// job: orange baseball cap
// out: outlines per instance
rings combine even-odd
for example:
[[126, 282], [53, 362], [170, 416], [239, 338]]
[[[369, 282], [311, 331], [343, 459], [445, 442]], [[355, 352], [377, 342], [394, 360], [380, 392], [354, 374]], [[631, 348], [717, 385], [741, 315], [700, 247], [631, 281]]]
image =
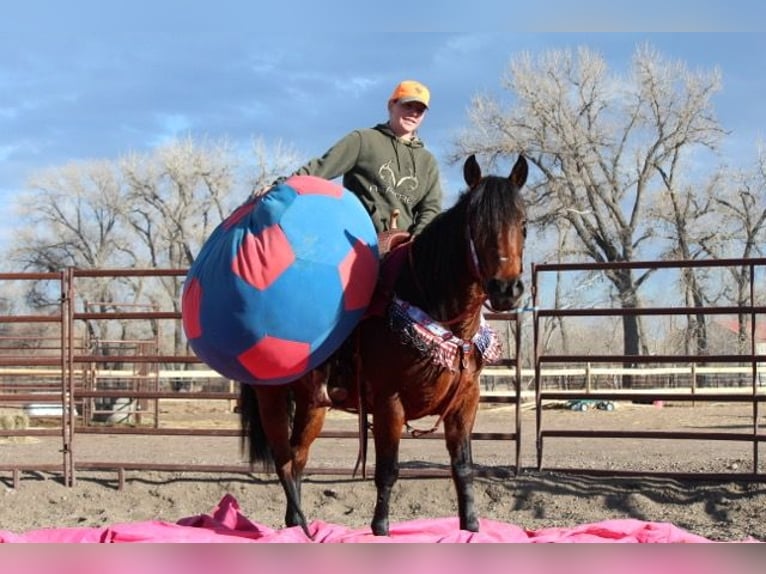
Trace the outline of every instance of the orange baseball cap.
[[403, 103], [414, 101], [420, 102], [428, 108], [430, 100], [430, 93], [427, 87], [421, 83], [413, 80], [406, 80], [399, 83], [393, 91], [389, 101], [400, 101]]

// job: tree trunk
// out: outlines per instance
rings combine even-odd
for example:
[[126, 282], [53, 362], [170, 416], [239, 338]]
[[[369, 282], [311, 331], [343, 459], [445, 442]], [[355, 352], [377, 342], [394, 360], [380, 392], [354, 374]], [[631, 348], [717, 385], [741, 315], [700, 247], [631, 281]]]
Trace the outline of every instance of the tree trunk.
[[[615, 270], [613, 277], [618, 290], [618, 294], [622, 309], [630, 310], [638, 308], [638, 300], [631, 269]], [[622, 322], [623, 326], [623, 339], [624, 355], [631, 356], [636, 356], [640, 355], [640, 339], [638, 317], [637, 315], [625, 315]], [[634, 387], [632, 375], [623, 375], [623, 388], [629, 389]], [[624, 367], [629, 368], [635, 367], [636, 363], [627, 359], [624, 363]]]

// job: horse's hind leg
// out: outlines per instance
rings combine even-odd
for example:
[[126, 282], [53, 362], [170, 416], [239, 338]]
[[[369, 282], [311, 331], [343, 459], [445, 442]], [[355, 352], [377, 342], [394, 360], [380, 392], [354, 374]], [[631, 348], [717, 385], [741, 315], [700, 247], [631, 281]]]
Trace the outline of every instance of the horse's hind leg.
[[379, 536], [387, 536], [389, 532], [389, 506], [391, 492], [398, 478], [399, 472], [399, 447], [404, 420], [402, 408], [398, 401], [392, 398], [379, 399], [375, 399], [385, 403], [382, 405], [376, 404], [373, 413], [373, 430], [376, 454], [375, 477], [375, 483], [377, 492], [376, 503], [371, 528], [374, 535]]
[[288, 399], [289, 388], [283, 384], [273, 386], [260, 386], [257, 390], [259, 412], [264, 430], [272, 452], [276, 473], [285, 494], [286, 502], [285, 525], [290, 526], [300, 526], [308, 537], [310, 536], [306, 520], [301, 508], [299, 475], [297, 479], [294, 471], [293, 453], [290, 441], [290, 405]]
[[303, 472], [307, 464], [311, 445], [321, 432], [327, 411], [326, 390], [322, 392], [318, 391], [321, 386], [326, 385], [326, 374], [321, 370], [315, 370], [293, 384], [294, 396], [296, 406], [290, 443], [292, 456], [292, 475], [297, 489], [299, 502], [300, 496]]
[[473, 477], [474, 473], [472, 456], [471, 437], [475, 416], [477, 401], [472, 408], [469, 400], [444, 418], [445, 437], [447, 448], [450, 455], [452, 479], [456, 489], [460, 529], [475, 532], [479, 532], [479, 522], [475, 508], [474, 498]]

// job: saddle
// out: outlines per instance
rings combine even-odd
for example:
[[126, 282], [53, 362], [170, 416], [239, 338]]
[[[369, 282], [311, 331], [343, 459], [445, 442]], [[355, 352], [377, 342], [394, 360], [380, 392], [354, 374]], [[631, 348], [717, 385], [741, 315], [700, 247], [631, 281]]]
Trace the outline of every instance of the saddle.
[[398, 229], [398, 218], [400, 214], [399, 210], [394, 210], [391, 215], [389, 229], [378, 233], [377, 236], [379, 256], [382, 260], [390, 251], [411, 239], [411, 235], [408, 231]]

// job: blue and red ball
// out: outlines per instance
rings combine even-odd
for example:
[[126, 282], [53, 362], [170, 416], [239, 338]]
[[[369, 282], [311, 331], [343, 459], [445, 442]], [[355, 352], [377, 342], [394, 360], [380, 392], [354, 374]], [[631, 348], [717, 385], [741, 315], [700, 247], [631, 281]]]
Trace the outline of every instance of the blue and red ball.
[[371, 299], [378, 276], [377, 237], [371, 219], [356, 196], [337, 184], [313, 176], [294, 176], [242, 205], [217, 227], [203, 246], [187, 275], [182, 298], [182, 314], [184, 331], [192, 349], [202, 361], [225, 377], [248, 384], [283, 384], [294, 380], [320, 365], [335, 352], [358, 324]]

